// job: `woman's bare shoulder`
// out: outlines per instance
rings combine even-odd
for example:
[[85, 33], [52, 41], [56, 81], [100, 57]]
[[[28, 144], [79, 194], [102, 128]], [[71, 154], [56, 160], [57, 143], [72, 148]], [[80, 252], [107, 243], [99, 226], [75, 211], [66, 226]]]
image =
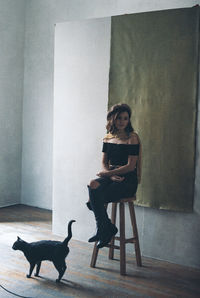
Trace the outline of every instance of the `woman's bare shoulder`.
[[110, 133], [108, 133], [104, 136], [103, 141], [104, 143], [108, 143], [110, 139], [114, 138], [112, 137], [114, 136]]
[[137, 133], [136, 132], [132, 132], [129, 137], [128, 143], [131, 144], [139, 144], [139, 137]]

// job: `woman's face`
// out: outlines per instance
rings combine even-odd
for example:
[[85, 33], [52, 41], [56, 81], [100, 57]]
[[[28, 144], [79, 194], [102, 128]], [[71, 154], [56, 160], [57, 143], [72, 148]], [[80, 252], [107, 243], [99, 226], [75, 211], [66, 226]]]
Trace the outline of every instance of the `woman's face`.
[[125, 130], [125, 129], [127, 126], [129, 122], [129, 116], [128, 112], [123, 112], [119, 114], [115, 121], [115, 126], [117, 129], [118, 130]]

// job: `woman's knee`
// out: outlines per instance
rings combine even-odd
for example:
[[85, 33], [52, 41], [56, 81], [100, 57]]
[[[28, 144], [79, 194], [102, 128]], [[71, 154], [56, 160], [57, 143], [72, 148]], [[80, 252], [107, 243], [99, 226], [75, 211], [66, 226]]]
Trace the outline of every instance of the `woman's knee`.
[[100, 183], [95, 180], [91, 180], [89, 186], [91, 189], [95, 189], [99, 187], [100, 185]]

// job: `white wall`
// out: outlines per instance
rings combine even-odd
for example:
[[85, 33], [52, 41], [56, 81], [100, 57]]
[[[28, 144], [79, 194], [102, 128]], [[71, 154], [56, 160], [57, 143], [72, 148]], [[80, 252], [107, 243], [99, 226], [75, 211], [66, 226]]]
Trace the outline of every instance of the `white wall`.
[[22, 145], [22, 110], [23, 90], [24, 58], [24, 32], [25, 10], [25, 0], [0, 0], [0, 73], [0, 145], [1, 149], [0, 158], [0, 207], [15, 204], [20, 202], [21, 190], [21, 167]]
[[[50, 209], [52, 206], [52, 162], [53, 140], [53, 82], [54, 60], [54, 24], [60, 22], [110, 16], [119, 14], [184, 7], [189, 7], [200, 2], [198, 1], [171, 1], [150, 1], [114, 0], [110, 1], [106, 0], [81, 0], [77, 1], [71, 0], [31, 0], [27, 2], [26, 17], [25, 64], [23, 131], [22, 190], [22, 202], [31, 205]], [[199, 217], [197, 213], [189, 214], [183, 214], [153, 210], [149, 208], [136, 208], [137, 218], [141, 242], [142, 254], [148, 256], [190, 266], [200, 267], [200, 261], [198, 257], [200, 244], [199, 236]], [[195, 207], [199, 205], [197, 203], [200, 197], [199, 171], [198, 169], [196, 179]], [[200, 141], [198, 137], [197, 144], [197, 159], [199, 162], [199, 155]], [[85, 192], [82, 197], [79, 202], [85, 201]], [[63, 210], [68, 208], [65, 201], [63, 204]], [[64, 212], [56, 215], [64, 217], [66, 213]], [[62, 226], [59, 231], [64, 234]], [[81, 219], [85, 215], [84, 211], [81, 215]], [[95, 166], [92, 170], [96, 171]]]
[[111, 18], [96, 19], [78, 22], [72, 22], [56, 25], [55, 40], [55, 69], [54, 124], [54, 156], [53, 179], [53, 231], [59, 234], [61, 233], [66, 234], [66, 224], [71, 219], [77, 219], [78, 228], [74, 232], [74, 237], [84, 241], [94, 230], [94, 225], [90, 223], [95, 220], [93, 214], [89, 213], [84, 203], [88, 200], [88, 192], [87, 185], [91, 179], [96, 177], [97, 169], [101, 169], [101, 154], [95, 154], [102, 151], [102, 139], [105, 129], [108, 95], [109, 68], [110, 62], [110, 32]]
[[53, 83], [54, 61], [54, 24], [67, 21], [110, 16], [120, 14], [182, 7], [195, 5], [200, 1], [188, 0], [151, 1], [129, 0], [32, 0], [28, 0], [26, 7], [26, 23], [25, 46], [24, 96], [23, 111], [23, 146], [22, 169], [22, 202], [26, 204], [51, 209], [52, 207], [52, 162], [53, 140]]
[[[1, 101], [0, 118], [0, 143], [1, 147], [0, 164], [0, 206], [10, 205], [20, 202], [21, 159], [22, 147], [22, 126], [21, 119], [23, 107], [23, 147], [22, 170], [22, 198], [21, 202], [30, 205], [52, 209], [52, 159], [53, 137], [53, 84], [54, 62], [54, 24], [59, 22], [109, 16], [119, 14], [184, 7], [200, 4], [200, 1], [180, 0], [161, 1], [119, 0], [8, 0], [0, 0], [0, 33], [1, 39], [0, 62], [0, 97]], [[196, 211], [190, 214], [183, 214], [153, 210], [149, 208], [137, 208], [136, 211], [143, 255], [149, 256], [191, 266], [200, 267], [199, 254], [200, 241], [199, 234], [199, 217]], [[195, 210], [200, 211], [200, 171], [198, 166], [196, 172], [195, 205]], [[197, 157], [197, 165], [200, 160], [200, 120], [198, 120]], [[22, 106], [23, 90], [23, 65], [25, 61], [24, 77], [24, 100]], [[23, 61], [24, 51], [24, 28], [26, 29], [25, 36], [25, 56]], [[86, 200], [84, 192], [80, 202]], [[96, 172], [96, 164], [90, 170]], [[26, 23], [24, 27], [24, 16], [26, 15]], [[60, 228], [60, 233], [64, 231]]]

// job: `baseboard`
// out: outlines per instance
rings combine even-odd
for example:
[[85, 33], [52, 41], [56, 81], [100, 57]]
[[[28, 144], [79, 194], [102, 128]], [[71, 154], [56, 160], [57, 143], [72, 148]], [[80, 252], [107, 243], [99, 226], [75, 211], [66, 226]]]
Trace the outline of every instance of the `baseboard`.
[[12, 203], [14, 204], [9, 204], [1, 205], [0, 208], [3, 208], [17, 205], [22, 205], [19, 203]]

